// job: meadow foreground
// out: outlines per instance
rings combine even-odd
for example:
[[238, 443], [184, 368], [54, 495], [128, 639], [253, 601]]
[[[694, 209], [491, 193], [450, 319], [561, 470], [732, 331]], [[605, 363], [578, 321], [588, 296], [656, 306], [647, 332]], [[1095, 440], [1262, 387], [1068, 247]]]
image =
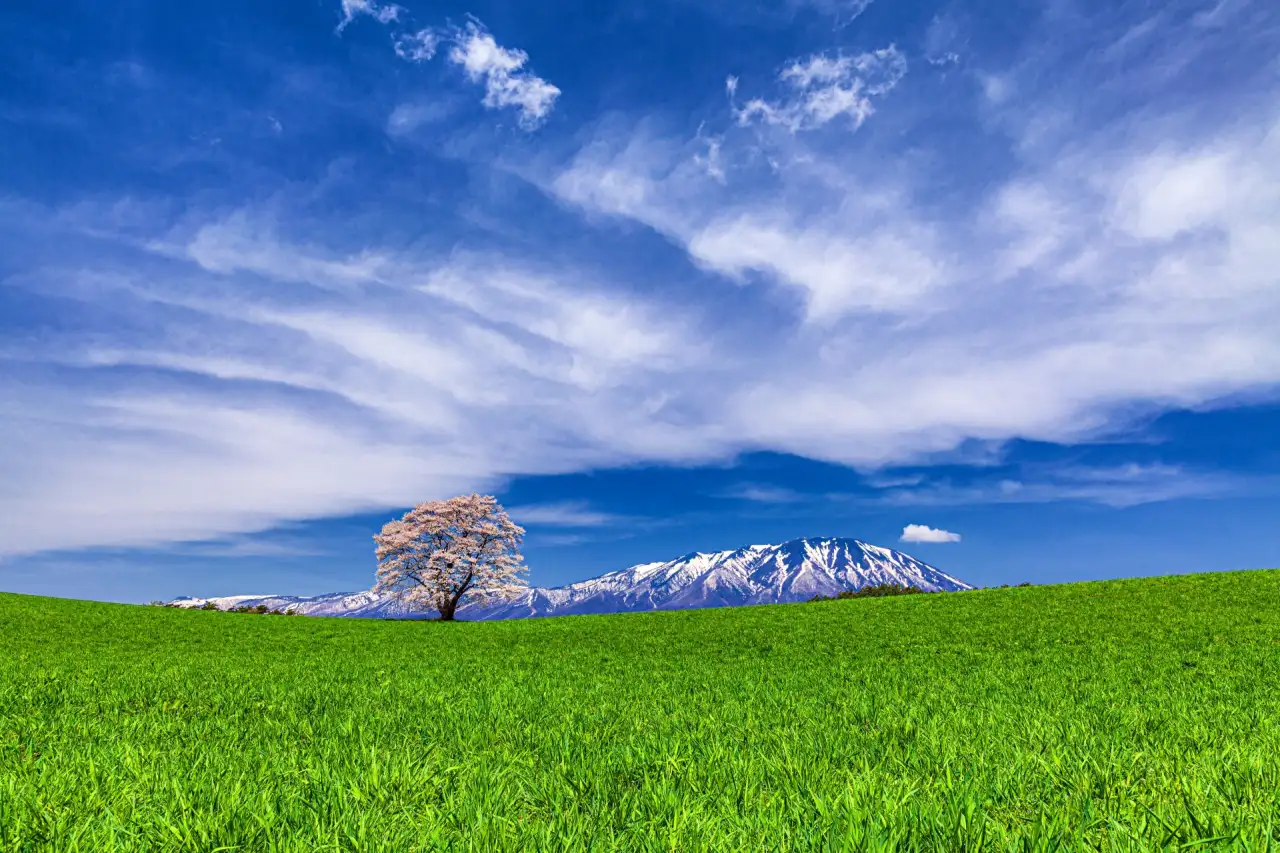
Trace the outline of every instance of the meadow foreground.
[[641, 850], [1272, 850], [1280, 842], [1280, 571], [1221, 574], [733, 609], [482, 623], [385, 622], [194, 612], [0, 595], [0, 851]]

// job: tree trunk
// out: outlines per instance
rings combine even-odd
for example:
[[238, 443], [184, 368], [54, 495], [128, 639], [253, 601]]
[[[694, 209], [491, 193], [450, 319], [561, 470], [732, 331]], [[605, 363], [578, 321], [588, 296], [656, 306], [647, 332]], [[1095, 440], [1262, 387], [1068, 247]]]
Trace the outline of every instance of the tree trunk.
[[440, 608], [440, 621], [455, 621], [455, 613], [461, 599], [471, 586], [474, 574], [470, 572], [454, 595], [443, 603]]

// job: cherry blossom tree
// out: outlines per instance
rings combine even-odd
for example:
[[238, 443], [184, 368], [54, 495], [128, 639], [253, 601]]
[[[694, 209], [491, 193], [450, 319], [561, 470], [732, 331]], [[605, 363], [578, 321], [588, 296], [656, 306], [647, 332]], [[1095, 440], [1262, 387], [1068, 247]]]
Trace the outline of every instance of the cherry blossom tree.
[[525, 530], [512, 522], [494, 497], [475, 494], [419, 504], [398, 520], [389, 521], [374, 538], [379, 565], [374, 591], [392, 594], [412, 609], [439, 611], [441, 621], [451, 621], [464, 596], [482, 600], [514, 597], [528, 586], [520, 575], [527, 570], [518, 551]]

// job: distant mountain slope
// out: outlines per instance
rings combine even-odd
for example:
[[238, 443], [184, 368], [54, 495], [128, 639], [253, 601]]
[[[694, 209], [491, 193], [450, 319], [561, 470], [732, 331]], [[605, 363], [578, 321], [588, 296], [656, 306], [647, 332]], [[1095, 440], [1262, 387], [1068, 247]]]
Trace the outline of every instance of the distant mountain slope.
[[[463, 606], [458, 612], [459, 619], [480, 620], [730, 606], [801, 601], [870, 585], [890, 583], [913, 586], [928, 591], [955, 591], [973, 588], [969, 584], [900, 552], [845, 538], [800, 539], [778, 545], [756, 545], [729, 551], [690, 554], [672, 561], [643, 564], [557, 588], [531, 588], [513, 601]], [[199, 607], [210, 601], [222, 609], [263, 604], [272, 609], [292, 609], [303, 615], [344, 616], [375, 618], [426, 618], [435, 614], [411, 613], [391, 597], [368, 592], [330, 594], [311, 598], [268, 595], [205, 599], [181, 598], [172, 603], [181, 607]]]
[[434, 618], [435, 612], [422, 613], [409, 610], [393, 598], [370, 591], [333, 593], [312, 597], [305, 597], [281, 595], [242, 595], [206, 598], [180, 597], [168, 603], [173, 606], [188, 608], [199, 608], [210, 602], [223, 611], [242, 606], [255, 607], [262, 604], [273, 610], [292, 610], [301, 615], [394, 619], [413, 619]]

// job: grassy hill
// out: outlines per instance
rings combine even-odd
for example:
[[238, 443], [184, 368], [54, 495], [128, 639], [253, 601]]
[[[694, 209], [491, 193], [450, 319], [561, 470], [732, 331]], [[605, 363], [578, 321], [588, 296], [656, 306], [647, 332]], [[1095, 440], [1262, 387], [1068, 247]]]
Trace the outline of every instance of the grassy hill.
[[723, 610], [468, 624], [371, 622], [194, 612], [0, 595], [0, 851], [641, 850], [1280, 850], [1280, 572], [1247, 572]]

